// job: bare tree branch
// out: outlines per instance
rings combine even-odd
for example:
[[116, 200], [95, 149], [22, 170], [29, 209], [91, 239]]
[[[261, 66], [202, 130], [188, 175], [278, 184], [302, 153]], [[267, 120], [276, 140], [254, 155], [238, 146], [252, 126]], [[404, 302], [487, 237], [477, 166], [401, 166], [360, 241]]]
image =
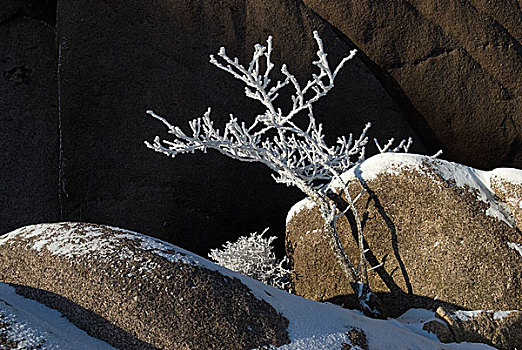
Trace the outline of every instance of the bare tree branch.
[[[284, 80], [273, 83], [269, 76], [274, 66], [271, 60], [272, 48], [272, 36], [267, 39], [267, 47], [256, 43], [251, 61], [247, 67], [240, 64], [238, 59], [229, 57], [222, 47], [217, 56], [210, 55], [210, 62], [244, 83], [246, 96], [261, 103], [266, 109], [264, 113], [246, 122], [239, 122], [232, 114], [222, 132], [215, 128], [210, 116], [210, 107], [204, 115], [189, 122], [192, 135], [187, 135], [179, 127], [171, 125], [167, 120], [151, 111], [146, 112], [165, 124], [173, 139], [163, 141], [157, 136], [152, 143], [146, 142], [147, 147], [172, 157], [181, 154], [214, 149], [233, 159], [249, 162], [260, 162], [272, 169], [275, 181], [297, 187], [317, 204], [324, 221], [324, 229], [328, 234], [330, 245], [342, 269], [352, 286], [364, 311], [376, 317], [380, 312], [370, 305], [371, 293], [368, 283], [363, 231], [360, 218], [348, 190], [348, 184], [343, 181], [341, 174], [365, 159], [365, 147], [368, 142], [367, 132], [371, 125], [367, 124], [356, 140], [352, 134], [339, 137], [335, 145], [326, 144], [321, 123], [317, 123], [313, 111], [313, 104], [326, 95], [334, 86], [334, 80], [345, 63], [354, 57], [356, 50], [352, 50], [332, 71], [321, 39], [315, 31], [314, 38], [318, 46], [317, 60], [312, 63], [319, 69], [303, 86], [289, 71], [285, 64], [280, 68]], [[356, 267], [345, 252], [337, 230], [337, 220], [350, 209], [355, 219], [361, 261]], [[295, 91], [292, 97], [292, 109], [285, 114], [273, 104], [281, 89], [291, 85]], [[341, 192], [348, 206], [341, 209], [328, 196], [328, 184], [334, 180], [341, 184]], [[383, 148], [375, 141], [380, 152], [408, 151], [412, 139], [401, 141], [397, 147], [392, 148], [393, 142], [392, 138]], [[299, 117], [305, 119], [306, 129], [300, 128], [294, 120]], [[262, 73], [261, 67], [266, 67]]]

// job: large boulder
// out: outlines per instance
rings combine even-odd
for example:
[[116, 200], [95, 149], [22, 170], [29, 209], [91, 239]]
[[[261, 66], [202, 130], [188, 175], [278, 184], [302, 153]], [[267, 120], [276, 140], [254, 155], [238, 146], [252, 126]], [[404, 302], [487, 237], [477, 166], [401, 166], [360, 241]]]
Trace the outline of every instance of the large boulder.
[[[231, 56], [237, 56], [247, 64], [255, 43], [263, 42], [273, 34], [275, 63], [285, 62], [300, 79], [310, 79], [317, 48], [312, 34], [314, 29], [319, 31], [332, 61], [336, 62], [354, 48], [338, 38], [334, 29], [300, 2], [290, 0], [268, 1], [222, 1], [164, 0], [151, 2], [113, 0], [100, 2], [80, 1], [58, 1], [57, 25], [59, 54], [64, 173], [61, 194], [65, 219], [100, 222], [154, 234], [189, 250], [203, 253], [241, 235], [268, 227], [280, 237], [284, 231], [284, 214], [298, 198], [298, 191], [275, 184], [265, 166], [236, 162], [216, 153], [181, 156], [173, 160], [152, 152], [142, 143], [157, 136], [168, 137], [163, 125], [145, 114], [149, 108], [185, 129], [189, 120], [201, 116], [209, 106], [213, 107], [213, 117], [220, 123], [229, 118], [229, 112], [248, 120], [259, 113], [260, 105], [244, 96], [244, 85], [209, 63], [209, 54], [215, 54], [223, 45]], [[368, 120], [375, 124], [372, 134], [381, 138], [414, 136], [419, 150], [424, 148], [401, 111], [368, 68], [357, 58], [348, 64], [338, 77], [335, 89], [317, 105], [316, 115], [332, 138], [340, 133], [359, 132]]]
[[[365, 238], [370, 250], [367, 257], [373, 267], [384, 261], [385, 264], [369, 273], [370, 286], [381, 295], [385, 311], [393, 315], [401, 312], [410, 307], [434, 307], [441, 304], [462, 309], [510, 310], [522, 308], [522, 233], [516, 225], [513, 207], [501, 201], [495, 191], [500, 180], [504, 185], [502, 195], [506, 198], [517, 198], [522, 185], [522, 170], [504, 169], [488, 172], [445, 161], [417, 155], [388, 153], [372, 157], [343, 175], [353, 196], [366, 189], [355, 205], [363, 222]], [[322, 231], [322, 218], [312, 202], [306, 199], [293, 206], [287, 220], [287, 250], [291, 258], [295, 272], [293, 279], [296, 294], [317, 300], [335, 300], [346, 303], [353, 301], [348, 281], [342, 273]], [[359, 253], [348, 219], [342, 218], [339, 223], [341, 240], [349, 257], [357, 264]]]
[[[420, 331], [424, 324], [435, 319], [435, 311], [413, 310], [397, 319], [384, 320], [368, 318], [356, 310], [350, 310], [328, 303], [320, 303], [294, 295], [226, 269], [170, 244], [128, 231], [100, 225], [73, 223], [30, 225], [10, 233], [0, 241], [0, 348], [22, 348], [104, 349], [108, 347], [92, 337], [100, 338], [120, 349], [226, 349], [277, 348], [281, 350], [310, 349], [423, 349], [427, 350], [470, 349], [474, 344], [442, 344], [425, 332]], [[87, 331], [90, 337], [72, 325], [70, 321]], [[2, 281], [10, 282], [11, 286], [5, 285]]]
[[127, 349], [241, 349], [258, 347], [264, 345], [281, 345], [289, 341], [287, 331], [288, 321], [266, 302], [256, 298], [248, 287], [238, 280], [218, 272], [216, 265], [171, 245], [149, 237], [107, 226], [77, 223], [61, 223], [28, 226], [9, 233], [0, 239], [0, 281], [12, 284], [19, 293], [45, 303], [61, 312], [80, 328], [118, 348]]
[[477, 167], [492, 169], [501, 165], [522, 168], [521, 130], [522, 124], [522, 12], [519, 0], [498, 1], [470, 0], [404, 1], [305, 0], [305, 4], [315, 11], [341, 32], [364, 52], [367, 58], [374, 66], [374, 71], [401, 106], [410, 106], [412, 111], [411, 120], [420, 136], [425, 137], [434, 134], [444, 149], [448, 159]]

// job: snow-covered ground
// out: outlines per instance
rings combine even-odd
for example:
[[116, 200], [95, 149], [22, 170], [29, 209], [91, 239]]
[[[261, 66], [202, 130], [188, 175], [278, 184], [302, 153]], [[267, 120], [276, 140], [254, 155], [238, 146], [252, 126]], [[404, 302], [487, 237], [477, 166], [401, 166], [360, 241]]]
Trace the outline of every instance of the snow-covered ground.
[[[25, 298], [15, 293], [14, 288], [4, 283], [0, 283], [0, 349], [22, 349], [27, 350], [31, 349], [50, 350], [70, 349], [81, 350], [114, 350], [116, 349], [102, 341], [90, 336], [84, 331], [78, 328], [71, 323], [57, 311], [33, 300]], [[3, 345], [3, 341], [9, 341], [11, 345]]]
[[333, 304], [315, 302], [266, 285], [254, 280], [227, 270], [210, 262], [211, 266], [204, 261], [205, 267], [217, 270], [222, 273], [238, 278], [251, 289], [255, 296], [266, 301], [290, 321], [288, 330], [291, 343], [278, 348], [281, 350], [315, 350], [340, 349], [342, 343], [349, 343], [347, 332], [354, 328], [362, 329], [367, 337], [369, 349], [388, 350], [395, 350], [416, 349], [420, 350], [465, 349], [469, 350], [480, 349], [495, 349], [487, 345], [472, 343], [460, 343], [444, 344], [439, 341], [436, 336], [422, 329], [423, 324], [435, 319], [435, 313], [429, 310], [417, 309], [410, 310], [397, 319], [380, 320], [368, 318], [358, 311], [345, 309]]
[[[36, 250], [47, 249], [54, 254], [73, 256], [80, 253], [79, 247], [97, 246], [96, 255], [119, 254], [114, 248], [113, 238], [129, 238], [141, 241], [141, 248], [152, 251], [170, 261], [175, 261], [203, 267], [240, 280], [251, 290], [254, 296], [267, 302], [290, 321], [288, 330], [291, 343], [280, 347], [281, 350], [303, 350], [340, 349], [343, 343], [349, 343], [347, 332], [354, 328], [362, 329], [366, 335], [369, 348], [381, 350], [392, 349], [421, 349], [425, 350], [460, 349], [494, 349], [484, 344], [441, 344], [434, 335], [422, 330], [422, 323], [434, 319], [434, 312], [425, 310], [411, 310], [398, 319], [378, 320], [369, 318], [357, 311], [344, 309], [336, 305], [311, 301], [275, 288], [229, 270], [197, 255], [170, 244], [151, 237], [120, 229], [110, 228], [117, 232], [109, 239], [97, 234], [101, 226], [85, 224], [84, 229], [75, 233], [73, 226], [64, 232], [57, 231], [60, 224], [43, 224], [23, 228], [3, 236], [0, 244], [8, 244], [19, 235], [37, 238], [31, 247]], [[11, 325], [8, 331], [10, 339], [24, 339], [32, 344], [37, 344], [45, 339], [42, 349], [113, 349], [106, 344], [89, 337], [82, 331], [72, 325], [56, 311], [51, 310], [40, 304], [15, 295], [13, 288], [0, 283], [0, 314], [5, 315], [3, 322], [7, 319]], [[121, 258], [133, 258], [123, 254]], [[85, 245], [87, 236], [89, 244]]]

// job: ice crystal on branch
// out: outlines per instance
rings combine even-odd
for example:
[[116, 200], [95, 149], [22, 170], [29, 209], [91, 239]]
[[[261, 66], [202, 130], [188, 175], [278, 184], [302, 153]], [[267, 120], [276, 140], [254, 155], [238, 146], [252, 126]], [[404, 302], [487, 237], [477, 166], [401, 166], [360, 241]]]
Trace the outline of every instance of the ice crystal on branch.
[[[271, 59], [272, 49], [272, 37], [268, 38], [266, 46], [255, 44], [252, 60], [247, 67], [243, 66], [237, 58], [231, 59], [222, 47], [217, 56], [210, 55], [210, 62], [244, 83], [246, 96], [261, 103], [265, 108], [265, 112], [248, 121], [240, 121], [232, 115], [222, 131], [216, 128], [210, 116], [210, 107], [203, 116], [188, 122], [191, 133], [187, 134], [177, 126], [172, 125], [164, 118], [151, 111], [146, 112], [165, 124], [174, 138], [166, 141], [156, 137], [153, 143], [145, 142], [149, 148], [173, 157], [179, 154], [214, 149], [234, 159], [249, 162], [260, 162], [274, 171], [273, 177], [278, 182], [297, 187], [317, 204], [324, 221], [324, 230], [328, 235], [330, 244], [340, 265], [348, 279], [353, 281], [352, 286], [363, 310], [369, 315], [377, 315], [379, 311], [368, 304], [373, 294], [368, 286], [366, 252], [361, 221], [354, 204], [359, 196], [352, 199], [343, 180], [340, 175], [355, 165], [363, 161], [365, 157], [365, 147], [368, 142], [367, 132], [370, 127], [368, 122], [357, 139], [351, 135], [339, 137], [336, 144], [328, 145], [325, 141], [322, 124], [316, 121], [313, 111], [313, 104], [326, 95], [334, 86], [334, 80], [345, 63], [354, 57], [357, 50], [353, 50], [332, 69], [318, 33], [314, 31], [314, 38], [318, 46], [317, 60], [312, 63], [319, 70], [304, 84], [300, 84], [283, 63], [281, 70], [283, 80], [271, 81], [270, 74], [275, 67]], [[360, 254], [360, 262], [355, 266], [345, 253], [340, 241], [336, 226], [337, 220], [350, 210], [355, 220]], [[290, 111], [286, 112], [274, 105], [280, 91], [286, 87], [293, 88]], [[394, 149], [392, 138], [382, 147], [375, 141], [380, 152], [407, 151], [412, 141], [402, 141]], [[334, 180], [341, 185], [335, 194], [327, 185]], [[339, 207], [339, 202], [345, 203]]]
[[[276, 172], [276, 181], [300, 187], [301, 182], [320, 188], [324, 191], [334, 172], [342, 172], [364, 159], [364, 148], [368, 141], [366, 134], [370, 124], [365, 127], [360, 137], [354, 140], [352, 135], [338, 138], [336, 145], [327, 145], [324, 139], [322, 124], [316, 122], [313, 111], [313, 103], [328, 93], [334, 86], [334, 80], [342, 66], [355, 55], [355, 49], [338, 64], [332, 72], [321, 40], [315, 31], [314, 37], [319, 47], [317, 54], [318, 59], [312, 63], [319, 68], [319, 74], [313, 74], [311, 79], [302, 87], [284, 64], [280, 70], [286, 79], [272, 83], [270, 73], [275, 65], [271, 62], [272, 38], [267, 39], [267, 46], [256, 44], [252, 60], [247, 68], [240, 64], [237, 58], [232, 59], [227, 56], [225, 49], [221, 48], [218, 55], [222, 62], [212, 55], [210, 62], [246, 84], [245, 91], [246, 96], [258, 101], [266, 107], [265, 113], [255, 117], [250, 124], [240, 122], [232, 115], [222, 132], [214, 127], [209, 108], [202, 118], [193, 119], [189, 124], [192, 135], [187, 135], [178, 127], [173, 125], [150, 110], [148, 113], [163, 122], [174, 136], [174, 140], [161, 141], [158, 136], [152, 144], [146, 143], [148, 147], [171, 156], [212, 148], [237, 160], [262, 162]], [[292, 108], [287, 114], [273, 104], [279, 95], [279, 90], [288, 85], [293, 85], [295, 92], [292, 96]], [[301, 112], [307, 120], [307, 129], [299, 127], [293, 120]], [[262, 66], [267, 68], [261, 72]]]

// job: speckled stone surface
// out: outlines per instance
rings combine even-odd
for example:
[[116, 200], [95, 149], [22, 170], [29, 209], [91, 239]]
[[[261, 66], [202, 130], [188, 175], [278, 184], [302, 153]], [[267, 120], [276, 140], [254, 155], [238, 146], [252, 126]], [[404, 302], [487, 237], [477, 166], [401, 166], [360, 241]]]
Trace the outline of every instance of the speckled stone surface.
[[519, 0], [462, 0], [410, 1], [307, 0], [303, 2], [339, 30], [365, 53], [374, 66], [374, 71], [399, 104], [410, 106], [413, 113], [412, 123], [423, 138], [422, 130], [431, 130], [444, 150], [445, 158], [474, 167], [490, 169], [501, 166], [522, 168], [522, 8]]
[[247, 287], [238, 280], [193, 264], [190, 259], [170, 248], [159, 254], [155, 250], [145, 249], [142, 237], [103, 226], [77, 223], [63, 223], [49, 226], [30, 226], [17, 231], [18, 235], [4, 239], [0, 247], [0, 281], [15, 284], [19, 293], [37, 299], [60, 311], [75, 324], [92, 335], [118, 348], [127, 349], [238, 349], [252, 348], [270, 344], [279, 345], [288, 342], [287, 327], [288, 321], [281, 316], [268, 304], [255, 298]]
[[[476, 192], [468, 187], [458, 187], [454, 181], [447, 181], [431, 166], [424, 166], [419, 169], [404, 169], [395, 174], [383, 173], [365, 182], [366, 191], [356, 203], [364, 228], [364, 233], [370, 252], [366, 255], [373, 267], [384, 261], [384, 266], [369, 272], [370, 287], [381, 296], [385, 310], [392, 315], [398, 315], [410, 307], [435, 308], [439, 305], [449, 304], [459, 309], [509, 310], [522, 308], [522, 255], [507, 244], [512, 243], [522, 244], [522, 234], [519, 228], [487, 215], [488, 204], [478, 199]], [[354, 295], [337, 262], [322, 231], [322, 220], [317, 210], [304, 208], [291, 219], [287, 226], [287, 248], [295, 270], [293, 280], [297, 294], [317, 300], [330, 300], [350, 304], [342, 297]], [[359, 260], [359, 252], [347, 220], [344, 216], [339, 222], [340, 237], [348, 255], [356, 265]], [[353, 198], [364, 188], [358, 180], [351, 181], [350, 188]], [[426, 157], [427, 162], [435, 162]]]

